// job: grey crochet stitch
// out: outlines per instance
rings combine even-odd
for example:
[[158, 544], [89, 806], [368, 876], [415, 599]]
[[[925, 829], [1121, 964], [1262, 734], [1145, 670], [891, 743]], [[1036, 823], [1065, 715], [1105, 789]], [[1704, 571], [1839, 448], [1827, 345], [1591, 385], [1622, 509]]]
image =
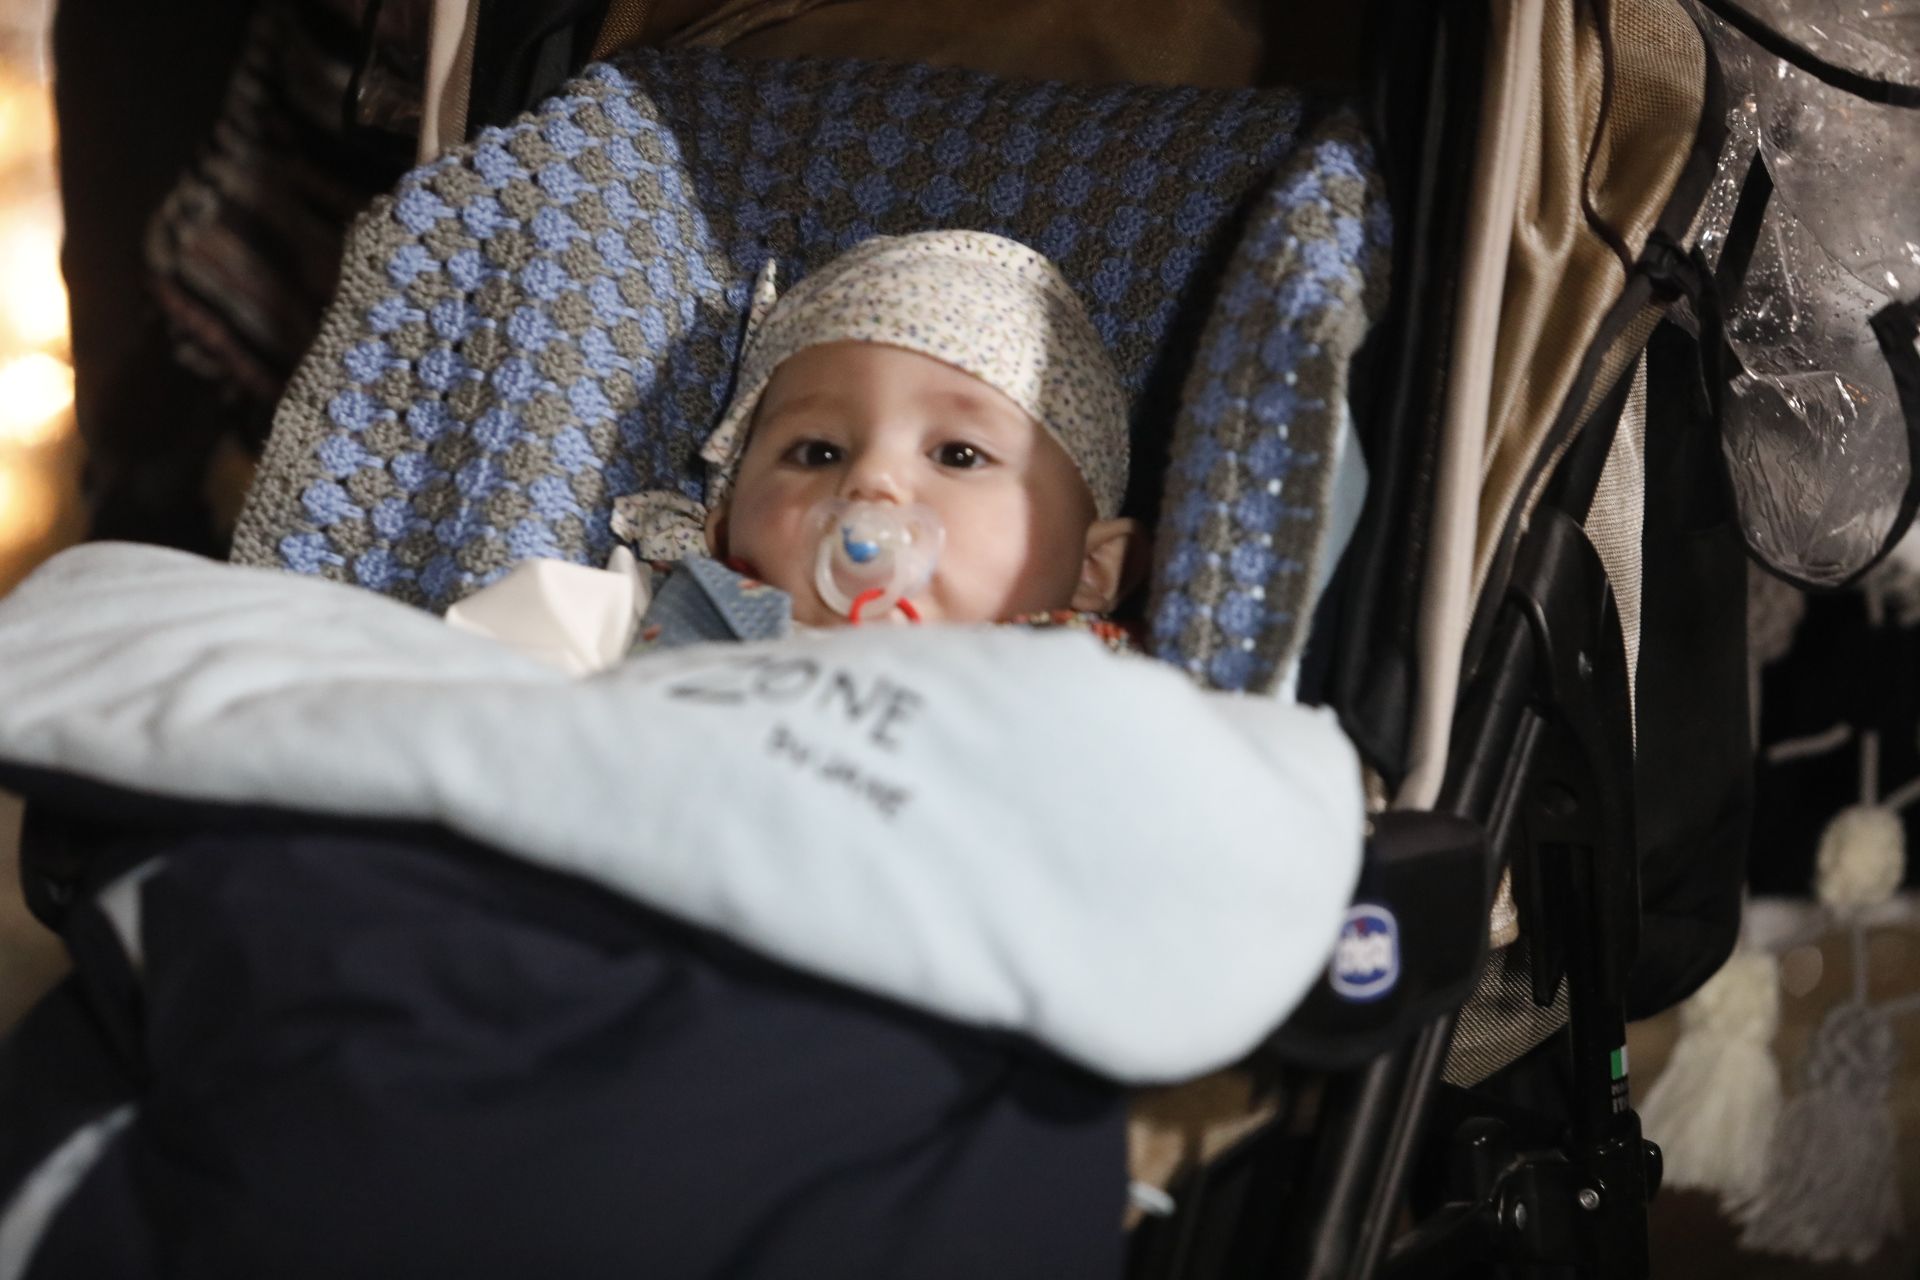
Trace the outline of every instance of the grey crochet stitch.
[[[438, 611], [531, 555], [598, 563], [611, 548], [611, 498], [654, 486], [700, 495], [695, 452], [725, 405], [752, 278], [770, 256], [789, 280], [871, 235], [952, 225], [1008, 234], [1048, 254], [1081, 293], [1133, 396], [1136, 476], [1129, 508], [1149, 516], [1176, 412], [1155, 646], [1221, 687], [1263, 688], [1300, 642], [1299, 604], [1322, 524], [1330, 440], [1351, 353], [1384, 277], [1387, 221], [1363, 137], [1337, 112], [1312, 120], [1299, 94], [1022, 83], [918, 66], [816, 61], [753, 63], [684, 50], [595, 65], [536, 111], [414, 172], [359, 220], [347, 246], [338, 293], [284, 401], [235, 540], [234, 559], [348, 580]], [[1204, 489], [1213, 509], [1197, 515], [1181, 504]], [[1219, 273], [1245, 230], [1230, 279]]]

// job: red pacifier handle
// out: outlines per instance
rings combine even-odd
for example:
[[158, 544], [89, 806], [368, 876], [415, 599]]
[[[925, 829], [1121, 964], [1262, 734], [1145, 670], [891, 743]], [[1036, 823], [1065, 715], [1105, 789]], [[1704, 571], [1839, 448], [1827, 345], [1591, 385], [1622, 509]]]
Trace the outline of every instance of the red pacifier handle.
[[[848, 617], [850, 625], [860, 625], [862, 621], [861, 615], [865, 607], [883, 596], [886, 592], [881, 588], [872, 588], [855, 597], [849, 610]], [[905, 614], [909, 621], [918, 624], [921, 618], [916, 608], [903, 597], [896, 601], [895, 608]]]

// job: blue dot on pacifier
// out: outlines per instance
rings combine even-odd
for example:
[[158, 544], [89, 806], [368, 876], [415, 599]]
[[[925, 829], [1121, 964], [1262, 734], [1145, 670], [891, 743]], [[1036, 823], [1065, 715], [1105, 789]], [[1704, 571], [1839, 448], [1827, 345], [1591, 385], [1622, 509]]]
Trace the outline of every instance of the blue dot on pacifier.
[[879, 556], [880, 548], [876, 541], [863, 540], [855, 541], [852, 531], [843, 527], [842, 536], [843, 546], [849, 558], [856, 564], [867, 564]]

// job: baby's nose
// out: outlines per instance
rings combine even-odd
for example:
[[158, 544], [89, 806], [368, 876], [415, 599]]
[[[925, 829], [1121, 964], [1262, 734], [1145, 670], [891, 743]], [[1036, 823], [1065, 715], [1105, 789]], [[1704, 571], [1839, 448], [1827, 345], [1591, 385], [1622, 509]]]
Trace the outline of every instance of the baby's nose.
[[875, 501], [899, 503], [904, 501], [904, 494], [893, 473], [893, 469], [881, 461], [861, 459], [846, 473], [842, 496], [851, 501]]

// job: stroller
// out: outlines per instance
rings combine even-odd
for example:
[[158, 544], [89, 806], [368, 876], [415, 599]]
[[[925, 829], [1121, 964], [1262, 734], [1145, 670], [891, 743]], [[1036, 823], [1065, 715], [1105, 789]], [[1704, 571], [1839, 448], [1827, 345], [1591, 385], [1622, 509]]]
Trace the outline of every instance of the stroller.
[[[975, 225], [1034, 243], [1088, 296], [1135, 399], [1135, 512], [1158, 518], [1154, 587], [1140, 608], [1154, 651], [1208, 687], [1332, 706], [1379, 786], [1360, 882], [1334, 963], [1246, 1065], [1265, 1106], [1227, 1149], [1187, 1165], [1123, 1242], [1133, 1276], [1546, 1273], [1646, 1275], [1646, 1212], [1660, 1169], [1629, 1104], [1624, 1024], [1687, 995], [1733, 945], [1748, 781], [1743, 538], [1718, 476], [1715, 284], [1737, 284], [1736, 228], [1717, 274], [1690, 248], [1724, 131], [1705, 19], [1679, 0], [1376, 5], [1371, 102], [1266, 91], [1043, 84], [921, 66], [641, 51], [569, 80], [582, 61], [623, 43], [645, 5], [475, 6], [430, 84], [424, 143], [451, 143], [360, 222], [321, 336], [284, 404], [234, 547], [236, 561], [343, 580], [438, 611], [527, 556], [603, 560], [612, 498], [647, 484], [692, 484], [691, 451], [722, 398], [752, 273], [767, 256], [802, 271], [868, 234]], [[673, 1067], [696, 1094], [714, 1061], [766, 1061], [787, 1037], [824, 1035], [926, 1087], [873, 1106], [941, 1111], [966, 1140], [836, 1197], [800, 1161], [753, 1163], [768, 1185], [722, 1214], [671, 1182], [558, 1187], [474, 1149], [436, 1158], [409, 1113], [378, 1149], [381, 1187], [341, 1186], [366, 1160], [365, 1135], [294, 1130], [303, 1145], [273, 1153], [273, 1207], [309, 1227], [411, 1244], [438, 1267], [512, 1274], [566, 1256], [660, 1267], [610, 1224], [631, 1199], [713, 1246], [709, 1270], [770, 1275], [808, 1255], [883, 1274], [1097, 1274], [1118, 1264], [1109, 1181], [1120, 1102], [1111, 1087], [982, 1035], [799, 977], [666, 917], [642, 922], [679, 983], [755, 1010]], [[133, 1133], [134, 1101], [168, 1084], [176, 1052], [220, 1011], [149, 1003], [125, 918], [155, 920], [179, 868], [212, 868], [194, 899], [242, 911], [250, 849], [288, 850], [317, 917], [410, 889], [611, 939], [635, 923], [587, 888], [442, 829], [110, 783], [9, 740], [0, 779], [30, 799], [23, 859], [29, 903], [68, 938], [79, 972], [8, 1041], [0, 1058], [0, 1276], [220, 1269], [219, 1252], [166, 1254], [156, 1221], [212, 1212], [198, 1244], [224, 1239], [273, 1255], [235, 1167], [167, 1168]], [[498, 1254], [500, 1233], [418, 1217], [422, 1185], [553, 1231]], [[298, 1107], [299, 1089], [176, 1109], [173, 1122], [227, 1128]], [[1334, 533], [1348, 432], [1365, 461], [1365, 503], [1349, 540]], [[610, 1170], [623, 1153], [589, 1140], [606, 1093], [587, 1087], [561, 1125]], [[615, 1047], [558, 1040], [533, 1052], [570, 1082]], [[656, 1166], [707, 1158], [699, 1125], [665, 1121]], [[330, 1080], [331, 1056], [276, 1043], [301, 1080]], [[341, 999], [343, 1019], [418, 1018], [406, 1005]], [[340, 1237], [303, 1264], [318, 1274], [360, 1255]], [[503, 1121], [490, 1140], [528, 1143], [547, 1114]], [[732, 1146], [793, 1141], [759, 1114]], [[284, 898], [262, 913], [263, 928], [299, 929], [302, 913]], [[647, 234], [603, 245], [604, 223]]]

